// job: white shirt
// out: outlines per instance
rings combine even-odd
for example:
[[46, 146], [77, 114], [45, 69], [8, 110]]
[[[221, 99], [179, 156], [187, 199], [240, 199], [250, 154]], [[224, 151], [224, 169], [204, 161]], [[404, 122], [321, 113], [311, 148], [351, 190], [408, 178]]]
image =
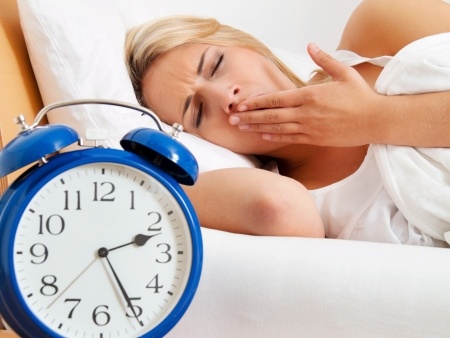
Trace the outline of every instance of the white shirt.
[[310, 191], [321, 215], [324, 224], [326, 237], [333, 238], [392, 243], [431, 246], [441, 246], [448, 247], [447, 243], [434, 239], [410, 224], [396, 206], [385, 190], [379, 170], [373, 154], [373, 147], [369, 146], [367, 154], [362, 164], [357, 171], [345, 179], [328, 186]]
[[[311, 191], [324, 222], [327, 237], [360, 240], [432, 246], [449, 246], [445, 241], [437, 240], [428, 235], [409, 223], [406, 217], [400, 210], [411, 212], [408, 208], [403, 207], [398, 208], [388, 192], [392, 193], [392, 187], [385, 186], [387, 180], [383, 180], [383, 174], [380, 170], [379, 145], [371, 145], [361, 166], [355, 173], [343, 180], [329, 186]], [[441, 55], [443, 47], [447, 53], [450, 40], [445, 43], [435, 43], [434, 39], [448, 39], [447, 35], [440, 35], [418, 41], [399, 52], [396, 63], [392, 63], [393, 57], [385, 56], [374, 58], [364, 58], [352, 52], [343, 50], [335, 52], [334, 57], [345, 64], [351, 66], [365, 62], [371, 63], [381, 67], [390, 67], [391, 71], [386, 74], [388, 78], [387, 84], [392, 88], [392, 82], [398, 86], [398, 82], [405, 78], [404, 73], [408, 74], [412, 71], [405, 72], [405, 67], [411, 63], [404, 60], [400, 57], [412, 48], [412, 55], [420, 54], [415, 58], [408, 56], [406, 60], [419, 59], [421, 67], [413, 66], [418, 62], [413, 62], [410, 68], [414, 71], [418, 68], [423, 69], [423, 63], [434, 65], [430, 60], [436, 53], [430, 53], [430, 43], [438, 47]], [[448, 83], [449, 74], [440, 70], [436, 75], [430, 67], [426, 67], [425, 74], [431, 74], [432, 84], [442, 77], [444, 81], [439, 82]], [[414, 186], [411, 175], [406, 180], [403, 176], [413, 169], [407, 166], [407, 172], [402, 172], [396, 179], [401, 180], [403, 185]], [[400, 83], [401, 94], [407, 85]], [[424, 51], [425, 57], [417, 52], [417, 48]], [[448, 189], [447, 183], [440, 182], [444, 189]], [[447, 205], [448, 198], [440, 202]], [[423, 83], [424, 76], [418, 76]], [[411, 83], [409, 77], [404, 81]], [[392, 79], [393, 69], [396, 76]], [[442, 61], [438, 61], [438, 65], [442, 65]], [[420, 91], [427, 92], [423, 87]], [[396, 163], [396, 168], [402, 163]], [[421, 226], [421, 229], [429, 229]], [[398, 75], [399, 71], [403, 76]], [[385, 82], [381, 81], [381, 85]]]

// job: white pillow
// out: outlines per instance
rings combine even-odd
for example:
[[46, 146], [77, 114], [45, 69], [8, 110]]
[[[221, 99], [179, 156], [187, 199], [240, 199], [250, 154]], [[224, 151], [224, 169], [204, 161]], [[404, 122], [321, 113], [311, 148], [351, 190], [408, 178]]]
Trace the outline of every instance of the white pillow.
[[[37, 82], [45, 105], [60, 101], [97, 98], [118, 100], [137, 104], [124, 62], [124, 43], [126, 31], [136, 24], [162, 16], [181, 12], [177, 11], [176, 1], [123, 0], [63, 0], [18, 0], [21, 23]], [[50, 123], [65, 123], [77, 130], [81, 137], [85, 138], [85, 131], [89, 129], [105, 129], [108, 136], [104, 144], [114, 148], [120, 148], [119, 141], [130, 130], [140, 126], [156, 127], [154, 122], [146, 116], [142, 116], [134, 111], [110, 106], [88, 105], [64, 108], [50, 112], [48, 118]], [[260, 165], [253, 157], [239, 155], [191, 135], [181, 132], [180, 139], [192, 152], [197, 159], [201, 172], [226, 167], [252, 167]], [[307, 55], [298, 55], [280, 50], [274, 51], [304, 79], [315, 66]], [[195, 9], [188, 11], [195, 14]]]

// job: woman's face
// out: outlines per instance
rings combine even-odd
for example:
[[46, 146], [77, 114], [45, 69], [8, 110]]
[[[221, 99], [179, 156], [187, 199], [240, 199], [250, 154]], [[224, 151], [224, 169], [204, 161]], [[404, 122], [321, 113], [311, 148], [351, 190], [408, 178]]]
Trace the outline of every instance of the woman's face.
[[179, 47], [159, 57], [148, 70], [142, 82], [144, 98], [161, 119], [170, 124], [177, 123], [183, 125], [184, 130], [223, 147], [239, 153], [250, 154], [268, 154], [282, 145], [262, 140], [259, 134], [252, 132], [243, 132], [228, 122], [229, 114], [235, 112], [238, 104], [246, 98], [272, 92], [296, 88], [294, 84], [283, 74], [273, 62], [257, 53], [245, 48], [235, 47], [226, 47], [202, 44], [193, 44]]

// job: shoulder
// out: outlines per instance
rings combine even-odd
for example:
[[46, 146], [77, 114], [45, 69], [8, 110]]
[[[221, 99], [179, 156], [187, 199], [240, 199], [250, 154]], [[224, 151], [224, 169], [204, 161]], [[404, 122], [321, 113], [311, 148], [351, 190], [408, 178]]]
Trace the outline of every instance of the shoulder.
[[372, 57], [383, 55], [394, 55], [402, 48], [410, 43], [423, 37], [444, 32], [450, 32], [450, 5], [441, 0], [363, 0], [351, 15], [345, 28], [338, 48], [351, 50], [361, 55]]

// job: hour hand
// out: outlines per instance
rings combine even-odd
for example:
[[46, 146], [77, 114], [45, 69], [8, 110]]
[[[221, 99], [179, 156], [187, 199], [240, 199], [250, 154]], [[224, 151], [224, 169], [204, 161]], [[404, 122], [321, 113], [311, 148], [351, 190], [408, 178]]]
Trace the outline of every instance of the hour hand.
[[108, 249], [108, 251], [112, 251], [118, 249], [132, 244], [136, 244], [138, 246], [144, 246], [150, 238], [154, 237], [162, 233], [157, 233], [152, 235], [137, 234], [132, 242], [131, 242], [124, 244]]
[[135, 236], [134, 240], [134, 244], [139, 245], [137, 246], [142, 246], [146, 244], [149, 239], [158, 235], [162, 233], [156, 233], [158, 234], [149, 235], [139, 234]]

